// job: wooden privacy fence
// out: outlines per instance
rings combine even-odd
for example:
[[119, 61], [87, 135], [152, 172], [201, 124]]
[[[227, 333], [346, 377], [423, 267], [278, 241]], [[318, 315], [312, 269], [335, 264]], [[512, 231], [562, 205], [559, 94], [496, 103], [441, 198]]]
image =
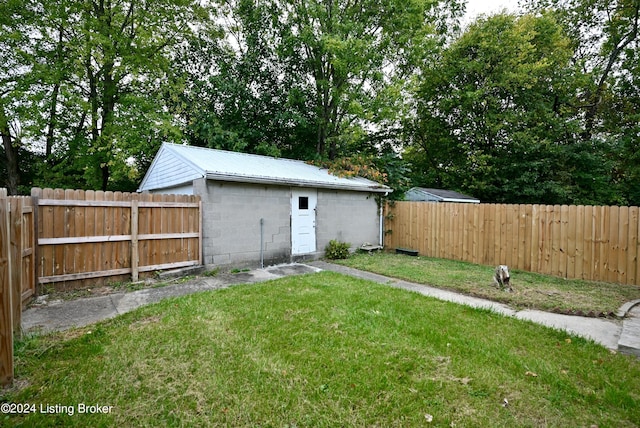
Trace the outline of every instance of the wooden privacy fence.
[[13, 302], [12, 298], [13, 294], [12, 286], [10, 282], [12, 267], [9, 235], [10, 231], [10, 206], [6, 197], [7, 196], [6, 189], [0, 189], [0, 385], [4, 385], [12, 381], [13, 375], [13, 316], [12, 314]]
[[125, 276], [137, 280], [140, 273], [197, 265], [202, 263], [202, 243], [201, 202], [199, 196], [150, 194], [51, 189], [35, 189], [31, 193], [38, 208], [37, 217], [37, 275], [40, 284], [59, 283], [64, 282], [69, 287], [90, 279], [93, 285], [98, 278]]
[[31, 197], [8, 197], [5, 189], [0, 189], [0, 384], [7, 384], [13, 379], [13, 335], [20, 332], [22, 306], [36, 293], [36, 284], [52, 284], [57, 288], [71, 288], [95, 284], [107, 279], [114, 280], [131, 277], [135, 282], [140, 274], [160, 270], [198, 265], [202, 264], [202, 238], [201, 203], [199, 196], [135, 194], [127, 193], [33, 188]]
[[7, 197], [6, 189], [0, 189], [0, 384], [5, 384], [11, 381], [13, 374], [13, 335], [19, 333], [21, 328], [21, 315], [23, 306], [35, 293], [35, 273], [34, 266], [35, 248], [33, 227], [34, 223], [34, 213], [31, 197]]
[[386, 246], [417, 249], [424, 256], [459, 260], [488, 265], [507, 264], [512, 268], [570, 278], [640, 285], [639, 247], [640, 211], [639, 207], [593, 206], [565, 206], [439, 203], [409, 202], [398, 202], [386, 208], [386, 229], [392, 232], [386, 236]]

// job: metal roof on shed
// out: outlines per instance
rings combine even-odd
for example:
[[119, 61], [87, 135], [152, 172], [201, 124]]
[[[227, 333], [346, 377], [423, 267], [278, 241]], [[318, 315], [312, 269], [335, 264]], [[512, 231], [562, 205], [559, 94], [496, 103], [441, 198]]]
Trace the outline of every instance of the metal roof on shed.
[[156, 155], [140, 186], [139, 191], [148, 191], [173, 187], [192, 182], [196, 178], [206, 177], [211, 180], [311, 187], [385, 193], [393, 191], [388, 187], [362, 177], [346, 178], [330, 174], [327, 170], [306, 163], [302, 161], [190, 146], [164, 143]]

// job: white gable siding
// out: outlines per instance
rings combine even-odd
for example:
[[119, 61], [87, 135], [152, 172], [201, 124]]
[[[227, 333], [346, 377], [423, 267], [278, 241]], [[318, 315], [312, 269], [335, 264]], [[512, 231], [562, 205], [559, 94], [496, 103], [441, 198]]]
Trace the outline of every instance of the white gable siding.
[[163, 148], [158, 154], [154, 160], [145, 179], [141, 185], [141, 190], [152, 189], [164, 189], [186, 184], [191, 182], [195, 179], [203, 177], [204, 173], [188, 163], [171, 151]]

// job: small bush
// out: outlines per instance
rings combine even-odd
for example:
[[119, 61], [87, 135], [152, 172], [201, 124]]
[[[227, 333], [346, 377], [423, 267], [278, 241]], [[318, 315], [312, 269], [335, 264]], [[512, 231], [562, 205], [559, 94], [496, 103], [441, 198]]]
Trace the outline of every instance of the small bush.
[[346, 259], [349, 255], [350, 244], [348, 243], [340, 242], [336, 240], [331, 240], [325, 248], [325, 256], [329, 259]]

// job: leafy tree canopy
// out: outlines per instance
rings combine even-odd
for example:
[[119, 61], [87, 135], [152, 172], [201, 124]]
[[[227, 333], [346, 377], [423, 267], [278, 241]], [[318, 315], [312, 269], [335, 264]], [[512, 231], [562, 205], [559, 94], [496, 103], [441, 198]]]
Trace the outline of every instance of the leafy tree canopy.
[[418, 115], [412, 126], [412, 140], [404, 156], [412, 162], [415, 182], [420, 185], [458, 189], [470, 193], [484, 201], [524, 203], [594, 203], [607, 199], [610, 162], [606, 162], [608, 147], [580, 139], [583, 121], [574, 106], [583, 86], [583, 74], [573, 61], [574, 45], [553, 14], [515, 16], [504, 14], [481, 18], [471, 25], [460, 38], [445, 49], [439, 61], [424, 70], [418, 95]]
[[133, 191], [163, 141], [310, 160], [344, 172], [361, 174], [393, 186], [396, 199], [411, 184], [460, 190], [488, 202], [539, 203], [640, 204], [640, 71], [638, 53], [640, 0], [522, 0], [523, 15], [500, 14], [479, 17], [460, 32], [459, 21], [465, 6], [463, 0], [216, 0], [197, 2], [182, 0], [6, 0], [0, 3], [0, 179], [11, 193], [28, 192], [30, 185]]

